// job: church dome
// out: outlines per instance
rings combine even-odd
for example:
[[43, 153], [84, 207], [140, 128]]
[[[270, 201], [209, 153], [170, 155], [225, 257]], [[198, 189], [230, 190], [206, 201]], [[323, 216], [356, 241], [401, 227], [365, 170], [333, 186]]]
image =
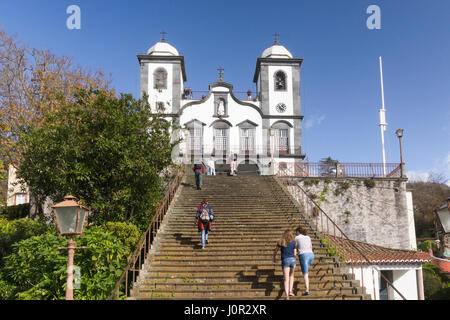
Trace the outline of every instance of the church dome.
[[147, 55], [155, 55], [174, 56], [178, 56], [179, 54], [176, 48], [164, 41], [160, 41], [162, 42], [158, 42], [154, 45], [147, 51]]
[[283, 46], [281, 45], [275, 44], [270, 47], [264, 50], [262, 54], [262, 58], [293, 58], [292, 54]]

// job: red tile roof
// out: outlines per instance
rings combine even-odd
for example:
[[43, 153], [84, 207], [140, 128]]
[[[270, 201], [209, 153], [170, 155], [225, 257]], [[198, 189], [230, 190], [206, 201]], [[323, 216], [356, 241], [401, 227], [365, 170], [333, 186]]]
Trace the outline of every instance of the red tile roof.
[[[343, 258], [346, 263], [353, 263], [386, 265], [387, 264], [391, 265], [394, 264], [398, 265], [423, 264], [431, 262], [430, 254], [428, 253], [410, 250], [406, 250], [389, 248], [358, 241], [344, 239], [339, 237], [327, 236], [328, 239], [333, 247], [337, 249], [339, 255]], [[370, 262], [370, 263], [363, 257], [365, 256]], [[356, 247], [360, 250], [358, 251], [353, 247]]]

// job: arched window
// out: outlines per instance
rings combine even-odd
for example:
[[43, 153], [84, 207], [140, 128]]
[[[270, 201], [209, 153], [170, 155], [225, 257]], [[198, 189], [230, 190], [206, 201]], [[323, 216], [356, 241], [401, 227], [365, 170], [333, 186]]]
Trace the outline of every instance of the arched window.
[[231, 125], [228, 121], [218, 120], [211, 125], [213, 128], [213, 135], [214, 151], [215, 157], [220, 158], [224, 158], [227, 156], [229, 148], [229, 132]]
[[255, 146], [256, 128], [257, 124], [250, 121], [251, 120], [247, 120], [243, 122], [242, 122], [237, 125], [239, 127], [240, 147], [240, 154], [251, 154], [255, 152], [256, 150]]
[[287, 86], [286, 85], [287, 81], [287, 77], [285, 73], [283, 71], [279, 70], [280, 71], [275, 72], [274, 77], [274, 87], [275, 91], [283, 91], [287, 90]]
[[272, 128], [275, 129], [274, 136], [274, 144], [275, 150], [277, 150], [279, 154], [288, 154], [289, 152], [289, 142], [290, 128], [292, 128], [292, 124], [289, 123], [285, 121], [281, 120], [282, 121], [278, 121], [272, 125]]
[[194, 119], [184, 124], [187, 130], [188, 128], [189, 135], [189, 139], [187, 142], [189, 147], [188, 151], [191, 155], [202, 155], [203, 151], [203, 127], [206, 125], [200, 121], [196, 119]]
[[155, 70], [153, 75], [154, 79], [154, 89], [167, 89], [167, 71], [163, 68], [159, 68]]

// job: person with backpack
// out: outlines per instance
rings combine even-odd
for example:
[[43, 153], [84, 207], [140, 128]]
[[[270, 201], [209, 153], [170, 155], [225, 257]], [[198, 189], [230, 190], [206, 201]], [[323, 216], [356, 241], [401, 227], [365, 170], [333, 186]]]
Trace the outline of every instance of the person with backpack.
[[273, 260], [276, 264], [276, 257], [277, 253], [281, 248], [281, 257], [282, 267], [284, 278], [285, 299], [288, 300], [290, 296], [294, 296], [293, 291], [294, 277], [294, 273], [296, 265], [296, 243], [293, 235], [290, 230], [286, 230], [283, 234], [281, 238], [278, 242], [273, 254]]
[[295, 231], [297, 235], [295, 238], [297, 251], [298, 251], [299, 259], [300, 264], [305, 283], [306, 291], [301, 296], [307, 296], [310, 294], [309, 289], [309, 281], [308, 270], [314, 259], [314, 254], [312, 248], [311, 238], [307, 235], [307, 231], [303, 227], [299, 226]]
[[201, 190], [202, 186], [202, 174], [205, 173], [205, 166], [202, 160], [201, 163], [198, 163], [194, 164], [193, 170], [195, 174], [195, 178], [197, 190]]
[[201, 232], [201, 238], [202, 248], [203, 250], [205, 246], [205, 242], [208, 243], [208, 235], [211, 230], [212, 222], [214, 219], [214, 215], [213, 210], [206, 199], [205, 198], [199, 206], [198, 205], [196, 216], [196, 224], [198, 227], [198, 231]]

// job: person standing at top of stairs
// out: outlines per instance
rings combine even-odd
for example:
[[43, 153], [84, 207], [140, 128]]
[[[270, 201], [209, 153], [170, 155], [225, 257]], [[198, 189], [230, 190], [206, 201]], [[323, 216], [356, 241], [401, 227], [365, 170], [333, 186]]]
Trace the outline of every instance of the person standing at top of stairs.
[[203, 250], [205, 246], [205, 242], [208, 243], [208, 235], [211, 230], [212, 222], [214, 219], [214, 215], [213, 211], [211, 207], [206, 199], [205, 198], [199, 206], [198, 205], [196, 216], [196, 224], [198, 227], [198, 231], [201, 232], [201, 238], [202, 248]]
[[197, 190], [201, 190], [202, 186], [202, 174], [205, 173], [205, 166], [202, 160], [201, 163], [198, 163], [194, 164], [193, 170], [195, 174], [195, 178]]
[[216, 175], [215, 168], [215, 162], [213, 157], [211, 156], [209, 160], [208, 161], [207, 166], [208, 164], [208, 171], [209, 175]]
[[230, 156], [230, 175], [235, 176], [233, 175], [237, 175], [238, 159], [238, 157], [236, 153], [232, 153]]

